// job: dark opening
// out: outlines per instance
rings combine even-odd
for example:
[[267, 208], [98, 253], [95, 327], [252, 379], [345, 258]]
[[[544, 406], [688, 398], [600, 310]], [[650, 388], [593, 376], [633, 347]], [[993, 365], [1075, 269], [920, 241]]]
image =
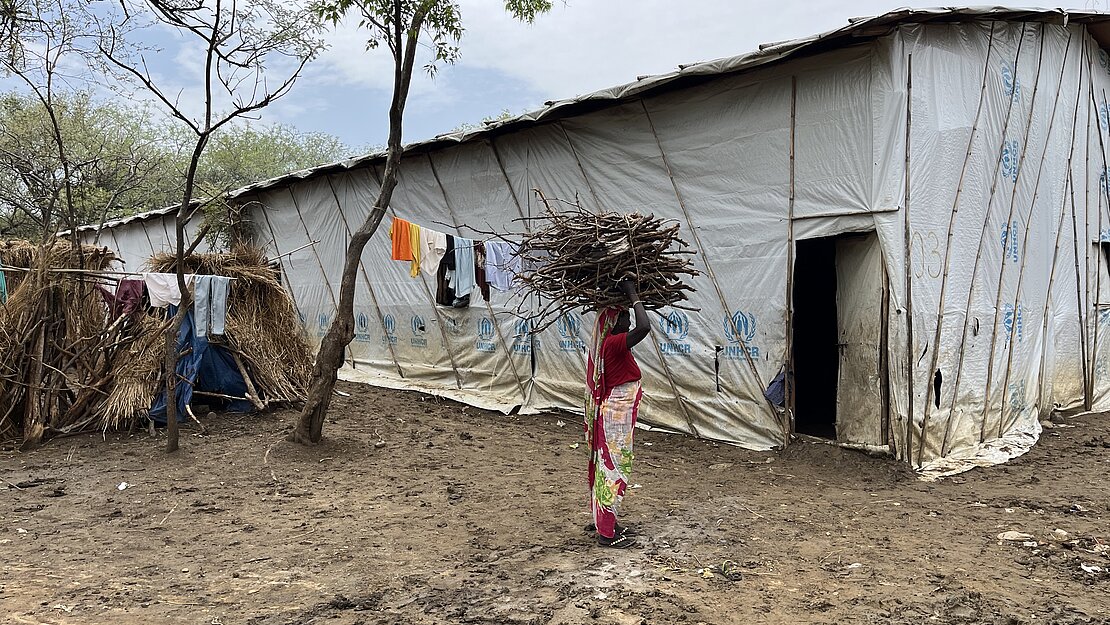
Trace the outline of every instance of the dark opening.
[[942, 374], [939, 369], [934, 373], [933, 386], [933, 395], [935, 408], [940, 409], [940, 393], [942, 385]]
[[797, 241], [796, 246], [793, 291], [793, 381], [795, 409], [795, 430], [799, 433], [835, 439], [836, 402], [838, 383], [839, 352], [836, 296], [837, 280], [835, 261], [836, 247], [834, 237]]

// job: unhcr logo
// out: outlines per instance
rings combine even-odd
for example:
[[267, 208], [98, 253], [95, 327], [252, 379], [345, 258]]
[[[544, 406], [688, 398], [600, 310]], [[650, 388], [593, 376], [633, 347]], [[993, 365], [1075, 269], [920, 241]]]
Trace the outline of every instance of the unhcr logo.
[[1001, 160], [1002, 172], [1003, 178], [1009, 179], [1012, 182], [1016, 182], [1018, 175], [1019, 147], [1018, 141], [1016, 139], [1003, 142]]
[[425, 336], [426, 332], [426, 324], [424, 318], [419, 315], [412, 315], [410, 321], [410, 327], [412, 335], [410, 338], [410, 345], [419, 348], [426, 348], [428, 343]]
[[659, 343], [660, 352], [664, 355], [688, 356], [691, 351], [691, 344], [686, 341], [689, 331], [689, 317], [685, 312], [675, 309], [658, 320], [659, 329], [667, 339]]
[[1018, 342], [1022, 342], [1023, 338], [1023, 327], [1024, 323], [1023, 316], [1023, 311], [1024, 307], [1020, 304], [1016, 307], [1011, 304], [1004, 304], [1003, 324], [1006, 332], [1006, 340], [1008, 344], [1012, 335], [1016, 330], [1016, 337]]
[[317, 317], [317, 333], [319, 337], [323, 337], [327, 331], [330, 319], [329, 315], [326, 313], [319, 313]]
[[478, 320], [477, 329], [477, 338], [475, 346], [478, 351], [492, 353], [496, 351], [496, 345], [493, 340], [495, 332], [494, 320], [488, 317], [483, 317]]
[[581, 318], [571, 313], [565, 313], [557, 320], [556, 325], [560, 336], [559, 347], [562, 352], [577, 352], [585, 350], [585, 343], [579, 336], [581, 328]]
[[1022, 91], [1022, 87], [1019, 79], [1016, 74], [1016, 68], [1012, 62], [1008, 60], [1001, 61], [1000, 74], [1005, 94], [1012, 97], [1020, 97]]
[[759, 347], [752, 344], [756, 336], [756, 318], [754, 314], [738, 310], [724, 318], [724, 326], [725, 336], [730, 345], [724, 348], [723, 356], [728, 359], [743, 359], [746, 353], [752, 358], [759, 358]]
[[383, 345], [387, 344], [394, 345], [397, 343], [397, 337], [395, 336], [396, 324], [395, 317], [391, 314], [386, 314], [383, 318], [383, 328], [384, 332], [381, 340]]
[[514, 337], [512, 351], [518, 354], [530, 354], [532, 350], [531, 329], [531, 322], [527, 319], [520, 319], [515, 323], [514, 330]]
[[369, 316], [363, 311], [359, 311], [355, 318], [355, 340], [359, 342], [369, 342]]

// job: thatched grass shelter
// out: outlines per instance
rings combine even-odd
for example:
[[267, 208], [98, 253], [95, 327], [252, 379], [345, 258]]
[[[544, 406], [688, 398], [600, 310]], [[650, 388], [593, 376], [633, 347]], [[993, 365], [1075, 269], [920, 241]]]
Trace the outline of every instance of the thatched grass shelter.
[[[130, 427], [147, 418], [153, 402], [165, 385], [164, 353], [170, 320], [166, 310], [145, 307], [131, 314], [114, 315], [104, 300], [104, 288], [122, 278], [111, 271], [115, 255], [105, 248], [86, 246], [76, 250], [66, 241], [43, 246], [23, 241], [0, 242], [0, 266], [4, 267], [10, 296], [0, 307], [0, 439], [22, 438], [25, 444], [35, 444], [45, 437], [88, 429], [108, 430]], [[190, 390], [210, 405], [228, 399], [248, 400], [255, 409], [303, 400], [311, 369], [312, 358], [295, 308], [261, 250], [241, 246], [226, 254], [196, 254], [186, 259], [186, 272], [235, 277], [230, 294], [226, 336], [212, 338], [212, 344], [227, 353], [238, 365], [248, 392], [244, 397], [205, 396], [200, 380]], [[162, 254], [149, 259], [150, 271], [174, 272], [174, 256]]]

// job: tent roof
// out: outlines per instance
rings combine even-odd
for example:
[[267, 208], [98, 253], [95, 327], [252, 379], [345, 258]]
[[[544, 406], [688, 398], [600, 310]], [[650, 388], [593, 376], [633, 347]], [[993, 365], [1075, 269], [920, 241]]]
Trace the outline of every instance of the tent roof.
[[[888, 34], [900, 25], [909, 24], [998, 20], [1024, 22], [1030, 21], [1065, 24], [1074, 22], [1088, 24], [1092, 36], [1104, 47], [1110, 47], [1110, 13], [1037, 8], [976, 7], [926, 9], [900, 8], [878, 16], [850, 18], [844, 27], [794, 40], [761, 44], [757, 50], [742, 55], [683, 65], [666, 74], [638, 77], [636, 81], [567, 99], [546, 102], [543, 108], [503, 120], [487, 122], [483, 128], [443, 134], [404, 146], [405, 154], [423, 153], [518, 130], [527, 127], [611, 106], [649, 94], [681, 88], [723, 76], [769, 66], [794, 58], [848, 46]], [[228, 195], [231, 199], [247, 196], [295, 182], [384, 162], [387, 153], [383, 150], [368, 154], [286, 174], [239, 188]], [[104, 227], [112, 227], [171, 213], [177, 207], [168, 207], [107, 222]]]

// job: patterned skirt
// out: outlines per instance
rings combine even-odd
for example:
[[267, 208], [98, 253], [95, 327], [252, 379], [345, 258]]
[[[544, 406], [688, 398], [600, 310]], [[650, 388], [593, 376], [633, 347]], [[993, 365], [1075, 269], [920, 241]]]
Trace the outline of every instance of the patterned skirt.
[[592, 434], [588, 442], [589, 452], [588, 481], [590, 508], [598, 533], [607, 538], [614, 538], [619, 506], [625, 492], [629, 485], [633, 459], [633, 434], [643, 393], [641, 383], [637, 380], [614, 387], [606, 399], [602, 401], [598, 414], [592, 428], [587, 424], [587, 432]]

